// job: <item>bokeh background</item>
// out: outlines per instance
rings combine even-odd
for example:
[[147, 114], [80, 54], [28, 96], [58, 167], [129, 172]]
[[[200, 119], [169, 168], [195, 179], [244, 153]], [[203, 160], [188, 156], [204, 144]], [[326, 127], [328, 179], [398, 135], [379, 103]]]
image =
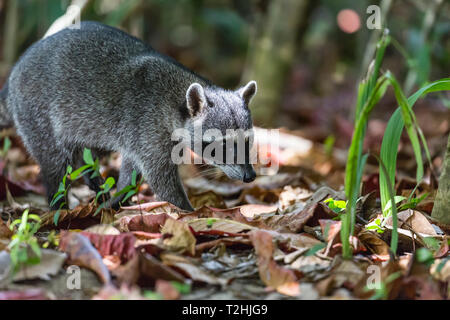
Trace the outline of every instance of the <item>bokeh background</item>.
[[[82, 12], [82, 20], [94, 20], [118, 27], [146, 41], [159, 51], [171, 56], [190, 68], [226, 88], [234, 88], [251, 79], [257, 80], [260, 90], [252, 105], [255, 123], [263, 127], [286, 127], [311, 140], [344, 148], [348, 147], [352, 133], [354, 108], [358, 81], [365, 75], [381, 30], [370, 30], [365, 26], [368, 18], [367, 7], [374, 4], [381, 7], [381, 24], [389, 29], [394, 41], [386, 53], [383, 70], [389, 69], [401, 80], [406, 94], [430, 80], [450, 76], [450, 1], [436, 0], [384, 0], [380, 1], [320, 0], [99, 0], [0, 0], [0, 77], [3, 82], [13, 64], [27, 47], [41, 38], [56, 19], [64, 14], [72, 2], [86, 3]], [[427, 136], [442, 135], [448, 132], [448, 96], [440, 94], [420, 103], [416, 109], [420, 115], [421, 105], [425, 104], [423, 116], [418, 116]], [[367, 144], [375, 149], [379, 147], [385, 124], [396, 106], [392, 94], [384, 98], [369, 125]], [[437, 111], [437, 122], [430, 121], [429, 114]]]

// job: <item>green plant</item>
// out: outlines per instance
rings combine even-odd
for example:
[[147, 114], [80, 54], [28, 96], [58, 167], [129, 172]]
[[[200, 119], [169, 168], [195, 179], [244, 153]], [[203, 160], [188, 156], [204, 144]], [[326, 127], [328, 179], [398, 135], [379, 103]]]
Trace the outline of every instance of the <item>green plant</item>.
[[337, 213], [341, 213], [346, 210], [347, 202], [342, 200], [334, 200], [333, 198], [329, 198], [325, 200], [324, 203], [326, 203], [330, 209]]
[[94, 178], [100, 176], [99, 167], [99, 161], [97, 158], [94, 162], [90, 149], [85, 148], [83, 152], [83, 159], [86, 164], [79, 168], [74, 171], [70, 165], [67, 167], [66, 172], [61, 183], [60, 184], [58, 190], [54, 195], [52, 200], [49, 206], [53, 206], [57, 203], [62, 199], [58, 209], [54, 216], [54, 224], [57, 225], [62, 208], [67, 205], [68, 201], [67, 195], [73, 181], [77, 180], [86, 174], [91, 173], [91, 178]]
[[[100, 186], [101, 190], [97, 193], [95, 200], [96, 204], [97, 203], [99, 198], [104, 195], [110, 192], [111, 188], [112, 189], [115, 184], [115, 179], [111, 177], [108, 177], [103, 185]], [[107, 202], [105, 201], [104, 200], [101, 204], [96, 210], [94, 214], [94, 216], [98, 214], [98, 212], [106, 206]]]
[[311, 248], [305, 253], [305, 256], [312, 256], [316, 254], [316, 253], [324, 248], [326, 248], [328, 244], [327, 240], [330, 227], [330, 224], [326, 224], [325, 228], [324, 229], [323, 237], [325, 240], [325, 242], [322, 242], [315, 245]]
[[355, 128], [347, 160], [345, 182], [345, 190], [348, 201], [346, 211], [342, 216], [341, 238], [343, 246], [343, 254], [344, 258], [350, 258], [352, 254], [350, 246], [349, 237], [354, 231], [356, 204], [360, 189], [362, 175], [368, 155], [363, 155], [363, 144], [367, 123], [372, 110], [383, 96], [390, 85], [393, 89], [399, 107], [390, 119], [384, 135], [380, 158], [377, 157], [380, 168], [380, 189], [383, 212], [385, 216], [393, 215], [393, 232], [391, 240], [391, 249], [395, 254], [397, 247], [397, 227], [396, 206], [386, 207], [389, 201], [395, 204], [395, 196], [394, 187], [397, 152], [401, 134], [404, 126], [410, 139], [414, 151], [415, 159], [417, 164], [416, 179], [419, 184], [423, 176], [423, 164], [421, 142], [429, 161], [430, 157], [426, 142], [422, 132], [418, 126], [412, 107], [419, 97], [430, 92], [446, 90], [450, 90], [450, 79], [442, 79], [434, 82], [422, 88], [407, 99], [394, 76], [388, 71], [379, 77], [379, 73], [385, 50], [391, 39], [386, 31], [377, 45], [377, 51], [375, 59], [371, 65], [367, 77], [360, 83], [356, 107]]
[[[387, 173], [386, 175], [380, 171], [380, 192], [383, 211], [389, 199], [387, 178], [391, 181], [391, 186], [393, 186], [395, 181], [395, 176], [397, 157], [397, 152], [401, 136], [403, 129], [406, 124], [402, 116], [402, 111], [398, 107], [390, 119], [386, 128], [382, 143], [380, 155], [381, 159], [386, 165]], [[433, 92], [450, 90], [450, 78], [446, 78], [431, 83], [425, 86], [420, 89], [407, 99], [407, 104], [412, 108], [417, 100], [427, 94]], [[416, 175], [417, 184], [421, 181], [423, 176], [423, 169], [420, 168], [421, 163], [418, 163], [418, 167]], [[422, 141], [426, 147], [425, 140], [421, 133]], [[426, 148], [427, 158], [430, 158], [429, 153]]]
[[[395, 280], [401, 276], [401, 272], [399, 271], [391, 274], [387, 276], [386, 280], [379, 283], [378, 284], [378, 288], [374, 289], [374, 295], [369, 298], [371, 300], [384, 300], [388, 299], [389, 295], [389, 291], [387, 285]], [[372, 290], [367, 287], [367, 286], [363, 288], [365, 292], [371, 291]]]
[[113, 198], [116, 198], [122, 195], [126, 195], [125, 196], [121, 201], [122, 204], [134, 195], [138, 194], [140, 186], [141, 185], [143, 181], [143, 176], [138, 182], [137, 179], [137, 172], [133, 169], [132, 175], [132, 179], [131, 184], [125, 187], [119, 191], [113, 194]]
[[[16, 232], [12, 237], [12, 239], [8, 246], [13, 267], [13, 271], [15, 272], [19, 270], [21, 266], [28, 265], [39, 264], [41, 257], [41, 251], [35, 233], [40, 229], [40, 217], [33, 214], [29, 214], [29, 208], [23, 212], [21, 219], [17, 219], [11, 223], [10, 228], [12, 231], [16, 225], [19, 225]], [[35, 222], [29, 222], [29, 220], [33, 220]]]
[[0, 152], [0, 157], [5, 157], [12, 144], [10, 139], [7, 135], [5, 138], [4, 136], [4, 141], [2, 149]]
[[54, 195], [52, 200], [50, 204], [51, 207], [55, 205], [58, 201], [62, 200], [58, 209], [54, 216], [54, 224], [57, 225], [59, 218], [60, 214], [60, 210], [66, 205], [68, 200], [67, 199], [68, 191], [70, 187], [70, 183], [69, 185], [67, 179], [69, 177], [73, 170], [71, 166], [69, 165], [66, 169], [66, 173], [64, 176], [62, 181], [59, 186], [58, 190]]
[[174, 281], [170, 281], [171, 285], [181, 294], [189, 294], [191, 291], [191, 286], [189, 283], [185, 283]]

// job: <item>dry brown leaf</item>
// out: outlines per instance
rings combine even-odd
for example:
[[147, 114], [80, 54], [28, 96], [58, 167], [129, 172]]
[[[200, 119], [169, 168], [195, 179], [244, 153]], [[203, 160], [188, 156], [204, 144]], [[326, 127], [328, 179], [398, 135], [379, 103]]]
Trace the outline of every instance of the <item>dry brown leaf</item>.
[[164, 253], [160, 255], [164, 264], [175, 268], [190, 278], [195, 281], [202, 282], [215, 285], [226, 285], [229, 281], [226, 279], [219, 278], [213, 275], [199, 266], [195, 264], [189, 259], [185, 257], [177, 255]]
[[[66, 229], [70, 227], [72, 229], [84, 229], [93, 225], [97, 225], [101, 217], [101, 213], [95, 214], [97, 207], [92, 203], [82, 206], [78, 206], [71, 210], [59, 210], [59, 213], [58, 223], [57, 227], [61, 229]], [[54, 216], [58, 211], [50, 211], [41, 215], [41, 228], [47, 227], [48, 228], [52, 227], [53, 228], [55, 227], [54, 222]]]
[[122, 216], [116, 223], [119, 229], [123, 232], [136, 231], [140, 231], [152, 233], [156, 233], [160, 232], [161, 227], [164, 225], [167, 219], [173, 219], [166, 213], [156, 213], [158, 214], [150, 213], [144, 214], [139, 214], [127, 216]]
[[[399, 219], [398, 227], [409, 230], [409, 228], [403, 226], [405, 223], [409, 227], [415, 232], [424, 235], [436, 236], [437, 234], [435, 230], [431, 224], [428, 220], [423, 214], [415, 210], [409, 209], [398, 213], [398, 221]], [[392, 227], [392, 217], [389, 217], [386, 222], [386, 226]]]
[[357, 236], [360, 241], [373, 253], [380, 256], [384, 256], [389, 255], [389, 251], [390, 249], [388, 244], [383, 240], [374, 232], [367, 230], [362, 230]]
[[450, 282], [450, 259], [436, 259], [432, 265], [430, 269], [430, 272], [433, 277], [438, 280], [444, 282]]
[[[50, 280], [50, 276], [56, 275], [57, 273], [61, 271], [67, 256], [66, 254], [54, 250], [46, 249], [41, 249], [41, 259], [39, 264], [22, 266], [18, 271], [13, 274], [13, 281], [17, 281], [31, 279], [37, 279]], [[0, 254], [0, 282], [1, 282], [11, 275], [12, 267], [9, 252], [3, 251]]]
[[155, 291], [160, 294], [163, 299], [166, 300], [175, 300], [179, 298], [180, 297], [180, 293], [170, 282], [163, 280], [157, 280], [155, 286]]
[[0, 239], [10, 239], [13, 234], [13, 233], [3, 221], [3, 220], [0, 219]]
[[308, 224], [308, 226], [314, 226], [318, 225], [320, 219], [328, 219], [332, 218], [337, 215], [326, 206], [321, 203], [314, 203], [306, 206], [304, 209], [287, 214], [271, 216], [266, 219], [265, 222], [270, 228], [282, 232], [298, 232], [302, 231], [304, 225]]
[[159, 279], [171, 281], [185, 282], [185, 278], [180, 274], [163, 263], [151, 255], [140, 251], [139, 254], [135, 255], [128, 263], [112, 271], [113, 273], [118, 279], [120, 283], [133, 284], [142, 282], [145, 283], [152, 283]]
[[194, 208], [199, 208], [205, 206], [206, 206], [225, 209], [226, 205], [221, 195], [216, 194], [214, 191], [207, 191], [205, 192], [204, 192], [193, 195], [190, 196], [189, 199], [191, 203]]
[[119, 235], [120, 233], [120, 231], [111, 225], [109, 224], [99, 224], [90, 227], [84, 230], [86, 232], [103, 235]]
[[40, 288], [27, 288], [29, 289], [21, 290], [15, 290], [1, 291], [0, 294], [0, 300], [48, 300], [49, 298], [48, 294], [42, 289]]
[[195, 249], [196, 239], [192, 233], [189, 226], [186, 222], [171, 219], [167, 219], [161, 231], [163, 238], [163, 244], [170, 250], [182, 253], [183, 252], [187, 252], [192, 255], [196, 254], [195, 253]]
[[244, 205], [239, 207], [241, 213], [244, 217], [252, 219], [264, 214], [268, 214], [273, 213], [277, 211], [277, 206], [272, 205], [252, 204], [247, 204], [249, 205]]
[[297, 278], [293, 271], [278, 265], [273, 258], [275, 247], [272, 236], [269, 232], [261, 230], [255, 230], [250, 233], [250, 238], [255, 248], [256, 253], [258, 257], [258, 267], [261, 280], [268, 286], [275, 289], [282, 288], [287, 285], [297, 281]]
[[193, 230], [197, 234], [212, 234], [221, 235], [226, 237], [231, 236], [240, 236], [239, 233], [246, 232], [256, 229], [255, 227], [228, 219], [206, 218], [201, 218], [197, 219], [189, 220], [188, 224]]

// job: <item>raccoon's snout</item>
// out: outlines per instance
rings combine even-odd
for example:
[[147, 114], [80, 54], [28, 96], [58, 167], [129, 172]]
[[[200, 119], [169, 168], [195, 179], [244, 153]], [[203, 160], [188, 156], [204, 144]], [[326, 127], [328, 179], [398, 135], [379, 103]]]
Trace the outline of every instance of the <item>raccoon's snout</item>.
[[243, 182], [248, 183], [254, 181], [256, 177], [256, 173], [253, 168], [250, 170], [248, 170], [244, 173]]

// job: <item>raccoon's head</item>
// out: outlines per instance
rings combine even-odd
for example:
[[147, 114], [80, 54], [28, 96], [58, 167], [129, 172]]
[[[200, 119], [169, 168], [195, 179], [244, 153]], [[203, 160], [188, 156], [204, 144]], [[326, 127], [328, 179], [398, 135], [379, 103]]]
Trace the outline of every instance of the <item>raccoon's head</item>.
[[188, 126], [191, 136], [191, 149], [198, 154], [200, 150], [203, 160], [208, 164], [218, 167], [230, 178], [250, 182], [257, 177], [252, 164], [254, 159], [252, 150], [253, 142], [253, 126], [249, 106], [250, 101], [256, 93], [257, 86], [255, 81], [251, 81], [246, 85], [234, 91], [225, 90], [221, 88], [201, 85], [197, 83], [192, 83], [186, 93], [186, 104], [190, 117]]

